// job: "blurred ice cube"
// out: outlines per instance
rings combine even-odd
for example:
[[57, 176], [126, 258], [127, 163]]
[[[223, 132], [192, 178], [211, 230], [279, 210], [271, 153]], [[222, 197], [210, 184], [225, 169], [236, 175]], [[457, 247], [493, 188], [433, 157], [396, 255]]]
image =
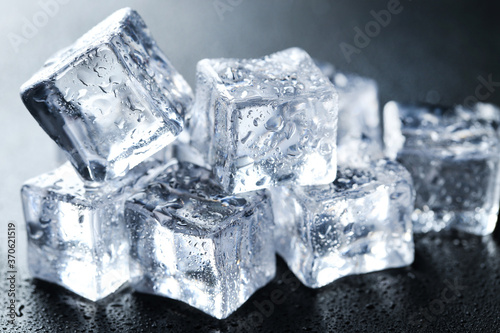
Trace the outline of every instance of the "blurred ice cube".
[[337, 154], [338, 164], [344, 166], [362, 167], [366, 166], [373, 160], [383, 158], [383, 146], [379, 111], [378, 92], [377, 83], [372, 79], [353, 74], [338, 71], [329, 63], [316, 60], [316, 63], [323, 73], [330, 79], [337, 89], [339, 107], [338, 114], [337, 137]]
[[497, 222], [500, 194], [500, 139], [499, 135], [500, 111], [494, 105], [478, 103], [473, 109], [460, 106], [454, 107], [445, 107], [434, 105], [406, 105], [390, 101], [384, 107], [384, 137], [387, 154], [396, 159], [410, 171], [416, 191], [415, 211], [413, 217], [415, 232], [437, 231], [452, 228], [479, 235], [486, 235], [493, 231]]

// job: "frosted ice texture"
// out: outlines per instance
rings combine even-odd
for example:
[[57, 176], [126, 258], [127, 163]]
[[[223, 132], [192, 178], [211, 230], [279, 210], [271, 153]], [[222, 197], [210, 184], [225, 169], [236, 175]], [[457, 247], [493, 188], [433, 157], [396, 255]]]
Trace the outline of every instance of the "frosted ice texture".
[[347, 275], [364, 273], [412, 264], [414, 257], [414, 247], [412, 233], [411, 214], [413, 210], [414, 195], [410, 175], [400, 164], [385, 160], [380, 160], [373, 163], [369, 169], [339, 168], [337, 178], [333, 183], [326, 185], [295, 187], [290, 188], [280, 187], [271, 189], [276, 228], [275, 233], [277, 252], [283, 257], [294, 274], [308, 287], [318, 288]]
[[326, 184], [334, 180], [336, 173], [336, 146], [337, 94], [334, 87], [315, 65], [307, 53], [299, 48], [292, 48], [258, 59], [239, 60], [235, 59], [204, 59], [197, 64], [197, 96], [190, 118], [191, 144], [204, 155], [208, 164], [212, 166], [217, 177], [227, 192], [238, 193], [287, 184]]
[[416, 191], [415, 211], [413, 215], [414, 227], [416, 232], [438, 231], [444, 229], [456, 229], [475, 234], [484, 235], [491, 233], [496, 226], [500, 195], [500, 144], [499, 137], [500, 111], [494, 105], [479, 103], [472, 108], [460, 106], [454, 107], [444, 107], [433, 105], [406, 105], [390, 101], [384, 108], [384, 136], [387, 154], [404, 165], [411, 173]]
[[265, 191], [258, 191], [237, 196], [227, 195], [216, 182], [209, 171], [189, 163], [178, 163], [174, 161], [166, 166], [163, 172], [154, 179], [144, 191], [131, 198], [126, 205], [126, 217], [131, 233], [131, 282], [133, 287], [141, 292], [164, 296], [185, 302], [219, 319], [227, 317], [247, 300], [256, 290], [269, 282], [275, 275], [275, 250], [273, 240], [273, 220], [271, 206]]
[[22, 86], [21, 95], [25, 105], [40, 125], [66, 153], [68, 158], [84, 179], [92, 181], [101, 181], [120, 176], [173, 141], [183, 128], [183, 117], [192, 100], [192, 91], [180, 74], [176, 71], [156, 44], [140, 16], [133, 10], [126, 8], [116, 12], [92, 29], [73, 44], [52, 57], [38, 73]]
[[83, 182], [68, 161], [52, 172], [41, 175], [26, 182], [21, 190], [28, 237], [28, 265], [32, 276], [60, 285], [88, 299], [95, 301], [103, 298], [112, 293], [125, 283], [129, 279], [128, 240], [124, 218], [124, 208], [125, 200], [144, 186], [152, 175], [152, 168], [159, 165], [158, 161], [148, 160], [130, 171], [127, 175], [94, 188], [85, 187]]

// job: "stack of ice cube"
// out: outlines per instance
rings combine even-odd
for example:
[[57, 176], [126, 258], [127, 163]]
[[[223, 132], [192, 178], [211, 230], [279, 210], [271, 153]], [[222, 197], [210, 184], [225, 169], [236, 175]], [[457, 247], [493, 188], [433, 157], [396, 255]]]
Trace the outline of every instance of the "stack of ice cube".
[[[373, 80], [336, 71], [331, 64], [315, 62], [303, 49], [291, 48], [257, 59], [203, 59], [197, 65], [197, 88], [194, 103], [191, 88], [161, 52], [139, 15], [131, 9], [119, 10], [53, 58], [22, 87], [22, 100], [39, 124], [62, 149], [70, 161], [53, 171], [28, 181], [21, 189], [29, 241], [29, 265], [32, 276], [56, 283], [90, 300], [100, 300], [129, 282], [136, 291], [178, 299], [216, 318], [226, 318], [275, 276], [275, 252], [281, 255], [298, 278], [308, 287], [318, 288], [344, 276], [412, 264], [414, 256], [412, 222], [418, 232], [453, 227], [479, 234], [490, 233], [495, 224], [500, 190], [499, 163], [498, 109], [481, 104], [473, 111], [462, 108], [448, 110], [407, 107], [391, 102], [384, 109], [385, 150], [409, 169], [410, 173], [398, 162], [384, 159], [376, 84]], [[413, 181], [417, 187], [415, 211]]]
[[30, 180], [22, 188], [23, 207], [28, 230], [29, 256], [29, 268], [33, 276], [62, 285], [80, 295], [92, 300], [98, 300], [110, 294], [128, 281], [129, 271], [128, 255], [129, 249], [124, 217], [125, 200], [144, 186], [159, 162], [148, 158], [174, 140], [184, 128], [183, 117], [193, 98], [191, 88], [172, 66], [156, 44], [139, 15], [131, 9], [124, 9], [116, 12], [79, 39], [71, 46], [56, 55], [20, 89], [23, 102], [40, 125], [66, 154], [70, 162], [53, 171]]
[[[178, 153], [188, 148], [190, 157], [196, 155], [210, 166], [225, 190], [236, 194], [267, 187], [272, 195], [277, 250], [297, 276], [309, 287], [320, 287], [343, 276], [408, 265], [413, 261], [414, 251], [410, 215], [413, 210], [414, 197], [411, 178], [406, 170], [397, 163], [382, 160], [382, 142], [375, 82], [355, 75], [343, 75], [342, 88], [337, 91], [324, 71], [330, 67], [318, 68], [306, 52], [300, 49], [292, 48], [258, 59], [206, 59], [198, 62], [196, 99], [190, 115], [189, 129], [191, 148], [184, 141], [178, 145]], [[341, 161], [340, 178], [335, 181], [337, 160]], [[337, 138], [343, 145], [343, 152], [336, 152]], [[336, 133], [337, 113], [343, 130]], [[336, 95], [342, 108], [337, 110]], [[378, 148], [366, 150], [370, 146]]]

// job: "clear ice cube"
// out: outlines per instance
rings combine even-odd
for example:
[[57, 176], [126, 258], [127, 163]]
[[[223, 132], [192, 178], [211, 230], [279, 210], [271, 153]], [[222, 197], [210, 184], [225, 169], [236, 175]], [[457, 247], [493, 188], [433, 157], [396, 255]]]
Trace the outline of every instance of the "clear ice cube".
[[247, 300], [255, 291], [269, 282], [275, 275], [275, 251], [273, 241], [273, 222], [271, 206], [264, 190], [237, 196], [226, 195], [208, 170], [189, 163], [178, 163], [174, 161], [166, 166], [163, 172], [153, 180], [145, 190], [126, 202], [126, 219], [131, 232], [131, 282], [133, 287], [141, 292], [164, 296], [182, 301], [210, 315], [220, 319], [228, 316]]
[[335, 70], [334, 66], [326, 62], [315, 61], [317, 65], [336, 87], [338, 94], [338, 102], [339, 106], [338, 113], [337, 138], [337, 160], [339, 165], [358, 167], [366, 167], [371, 161], [383, 158], [383, 146], [379, 111], [378, 94], [378, 87], [374, 80], [354, 74], [345, 73]]
[[60, 52], [47, 62], [44, 67], [22, 86], [21, 95], [25, 105], [40, 125], [66, 153], [68, 158], [84, 179], [92, 181], [101, 181], [124, 175], [130, 169], [172, 142], [183, 129], [183, 117], [192, 100], [192, 91], [180, 74], [176, 71], [156, 44], [140, 16], [133, 10], [126, 8], [116, 12], [85, 34], [70, 47]]
[[93, 188], [85, 187], [83, 182], [69, 162], [64, 164], [52, 172], [44, 174], [28, 181], [24, 184], [21, 191], [28, 236], [28, 262], [30, 273], [34, 277], [58, 284], [85, 298], [95, 301], [101, 299], [114, 292], [129, 279], [128, 239], [124, 217], [124, 208], [125, 200], [144, 186], [151, 175], [149, 169], [159, 165], [158, 161], [148, 160], [130, 171], [127, 175]]
[[395, 158], [409, 170], [412, 176], [416, 192], [415, 210], [412, 218], [415, 232], [438, 231], [444, 229], [456, 229], [475, 234], [484, 235], [491, 233], [496, 226], [500, 195], [500, 139], [499, 134], [500, 110], [489, 104], [479, 103], [472, 108], [462, 107], [444, 107], [433, 105], [406, 105], [389, 101], [384, 107], [384, 139], [388, 156]]
[[337, 178], [333, 183], [326, 185], [295, 187], [279, 187], [271, 189], [275, 224], [275, 241], [278, 253], [282, 256], [296, 276], [308, 287], [318, 288], [347, 275], [364, 273], [412, 264], [414, 257], [414, 247], [412, 234], [411, 215], [413, 208], [414, 196], [410, 174], [400, 164], [386, 160], [379, 160], [366, 169], [348, 168], [339, 167]]
[[297, 48], [292, 48], [258, 59], [204, 59], [197, 64], [197, 96], [190, 117], [191, 144], [206, 157], [208, 164], [213, 166], [214, 172], [227, 192], [238, 193], [287, 184], [325, 184], [334, 180], [336, 173], [336, 148], [337, 94], [334, 87], [317, 67], [306, 52]]

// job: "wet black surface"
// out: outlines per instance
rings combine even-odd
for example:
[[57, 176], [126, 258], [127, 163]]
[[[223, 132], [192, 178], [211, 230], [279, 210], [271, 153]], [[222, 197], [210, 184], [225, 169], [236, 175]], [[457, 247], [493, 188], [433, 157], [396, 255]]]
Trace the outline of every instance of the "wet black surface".
[[[258, 292], [238, 311], [226, 320], [218, 321], [179, 302], [124, 290], [98, 303], [91, 303], [61, 288], [41, 281], [23, 280], [18, 285], [21, 317], [16, 318], [16, 326], [6, 324], [5, 283], [1, 283], [0, 331], [11, 332], [181, 332], [203, 331], [212, 332], [301, 332], [500, 332], [500, 231], [498, 227], [494, 236], [481, 237], [455, 233], [419, 236], [416, 240], [416, 261], [409, 267], [344, 278], [318, 290], [312, 290], [300, 285], [280, 259], [276, 280]], [[391, 17], [391, 22], [347, 60], [339, 45], [344, 42], [355, 46], [355, 26], [363, 29], [374, 18], [369, 12], [387, 9], [388, 1], [343, 1], [321, 2], [233, 1], [239, 4], [219, 18], [212, 1], [190, 5], [184, 2], [175, 6], [170, 2], [157, 8], [150, 4], [126, 3], [143, 14], [154, 35], [179, 70], [193, 83], [195, 63], [201, 58], [222, 56], [251, 57], [259, 56], [291, 46], [301, 46], [316, 58], [333, 62], [338, 68], [372, 77], [378, 81], [382, 103], [390, 99], [413, 102], [463, 103], [469, 97], [500, 105], [500, 37], [499, 10], [493, 1], [402, 1], [403, 11]], [[173, 11], [179, 18], [177, 29], [170, 34], [161, 35], [161, 29], [170, 26], [160, 17]], [[71, 2], [64, 10], [65, 15], [78, 15], [77, 2]], [[24, 47], [31, 56], [36, 56], [35, 42]], [[190, 15], [194, 10], [205, 14], [194, 19]], [[479, 77], [496, 82], [486, 87]], [[178, 40], [177, 35], [192, 34], [188, 39]], [[86, 30], [69, 24], [63, 29]], [[0, 266], [0, 277], [5, 277], [5, 266]], [[96, 14], [88, 19], [96, 21]]]
[[91, 303], [57, 286], [40, 281], [23, 280], [19, 286], [22, 317], [16, 318], [16, 331], [11, 324], [3, 327], [4, 331], [35, 332], [188, 332], [200, 330], [210, 332], [295, 332], [299, 331], [332, 332], [498, 332], [500, 328], [500, 231], [492, 236], [482, 237], [453, 233], [418, 236], [416, 242], [416, 260], [411, 267], [390, 270], [363, 275], [346, 277], [318, 290], [309, 289], [301, 285], [286, 267], [283, 261], [279, 260], [277, 277], [267, 286], [259, 291], [238, 311], [225, 320], [219, 321], [210, 317], [179, 302], [158, 297], [134, 293], [126, 289], [97, 303]]

